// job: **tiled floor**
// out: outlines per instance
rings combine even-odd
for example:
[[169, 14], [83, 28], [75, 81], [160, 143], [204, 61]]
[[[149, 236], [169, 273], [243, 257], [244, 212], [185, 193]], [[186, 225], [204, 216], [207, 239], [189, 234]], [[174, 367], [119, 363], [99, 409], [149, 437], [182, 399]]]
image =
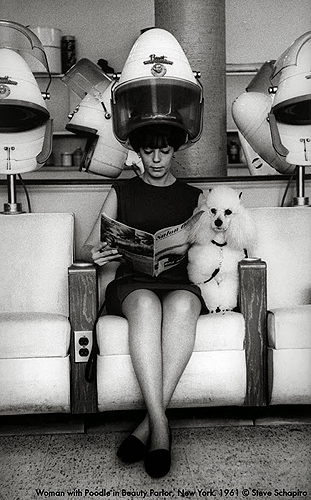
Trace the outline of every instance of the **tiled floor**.
[[298, 497], [311, 499], [311, 419], [307, 413], [262, 415], [255, 420], [248, 415], [218, 414], [198, 412], [193, 416], [191, 411], [170, 415], [173, 432], [172, 466], [170, 473], [164, 478], [155, 481], [145, 473], [143, 462], [130, 466], [122, 464], [116, 457], [116, 449], [138, 417], [138, 414], [101, 416], [89, 419], [84, 430], [78, 419], [54, 424], [50, 418], [48, 426], [35, 419], [25, 420], [24, 427], [13, 419], [0, 420], [0, 500], [30, 500], [40, 498], [105, 498], [109, 500], [115, 497], [126, 500], [155, 500], [159, 498], [175, 499], [193, 497], [205, 500], [209, 498], [238, 498], [271, 496], [275, 498], [293, 498], [293, 492]]

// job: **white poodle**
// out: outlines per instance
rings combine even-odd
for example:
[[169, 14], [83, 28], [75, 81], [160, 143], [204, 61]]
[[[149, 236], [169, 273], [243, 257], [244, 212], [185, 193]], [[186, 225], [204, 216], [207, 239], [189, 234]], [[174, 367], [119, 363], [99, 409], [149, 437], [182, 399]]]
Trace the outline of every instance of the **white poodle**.
[[232, 188], [219, 186], [210, 190], [206, 197], [201, 194], [199, 198], [198, 205], [194, 212], [203, 211], [198, 223], [194, 226], [191, 236], [191, 245], [188, 255], [189, 260], [188, 267], [188, 275], [191, 282], [199, 286], [204, 300], [210, 313], [233, 310], [237, 306], [238, 290], [238, 262], [244, 258], [249, 257], [255, 242], [255, 226], [251, 215], [240, 203], [240, 195]]

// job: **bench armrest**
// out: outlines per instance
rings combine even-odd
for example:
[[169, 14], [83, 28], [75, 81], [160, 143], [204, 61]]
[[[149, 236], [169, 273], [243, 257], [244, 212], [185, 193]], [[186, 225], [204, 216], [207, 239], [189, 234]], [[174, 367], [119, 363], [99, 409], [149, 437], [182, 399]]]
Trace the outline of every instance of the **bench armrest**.
[[76, 355], [80, 346], [77, 347], [78, 338], [84, 337], [90, 341], [85, 347], [89, 353], [92, 346], [92, 335], [93, 325], [96, 318], [98, 307], [97, 274], [97, 269], [94, 264], [81, 262], [76, 262], [68, 269], [69, 289], [69, 317], [71, 325], [70, 355], [71, 365], [71, 412], [75, 414], [97, 413], [97, 391], [96, 380], [88, 383], [85, 378], [85, 372], [88, 356], [84, 359]]
[[245, 404], [247, 406], [263, 406], [267, 404], [267, 334], [266, 330], [267, 304], [266, 263], [259, 259], [244, 259], [239, 264], [239, 278], [240, 282], [239, 293], [239, 306], [245, 320], [245, 344], [247, 376], [247, 386]]

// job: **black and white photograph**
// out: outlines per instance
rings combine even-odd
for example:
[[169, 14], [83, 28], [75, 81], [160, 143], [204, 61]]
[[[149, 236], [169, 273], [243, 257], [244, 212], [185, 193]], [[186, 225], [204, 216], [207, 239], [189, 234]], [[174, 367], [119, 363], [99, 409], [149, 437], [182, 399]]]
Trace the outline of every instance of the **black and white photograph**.
[[311, 499], [311, 5], [310, 0], [133, 0], [12, 0], [1, 3], [0, 16], [0, 500], [27, 500], [69, 498], [118, 500]]

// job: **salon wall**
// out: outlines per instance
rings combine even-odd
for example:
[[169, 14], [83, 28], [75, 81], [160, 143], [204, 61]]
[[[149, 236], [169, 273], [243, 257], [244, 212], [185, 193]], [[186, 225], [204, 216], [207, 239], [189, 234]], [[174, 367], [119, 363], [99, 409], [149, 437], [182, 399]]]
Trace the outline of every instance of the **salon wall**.
[[287, 47], [298, 37], [311, 29], [310, 23], [311, 17], [311, 2], [308, 0], [283, 0], [279, 1], [267, 0], [226, 0], [226, 28], [227, 50], [227, 63], [245, 63], [264, 62], [264, 61], [278, 58]]

